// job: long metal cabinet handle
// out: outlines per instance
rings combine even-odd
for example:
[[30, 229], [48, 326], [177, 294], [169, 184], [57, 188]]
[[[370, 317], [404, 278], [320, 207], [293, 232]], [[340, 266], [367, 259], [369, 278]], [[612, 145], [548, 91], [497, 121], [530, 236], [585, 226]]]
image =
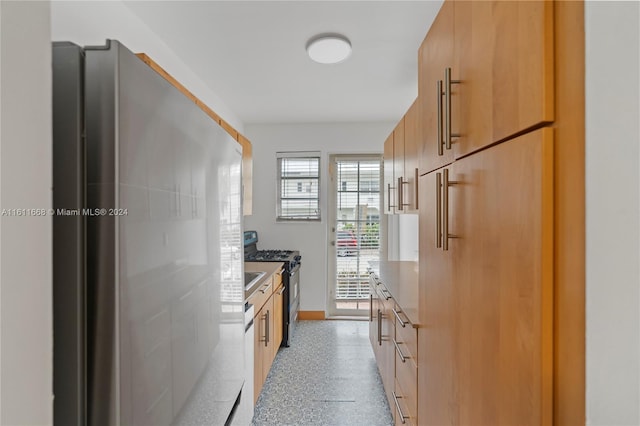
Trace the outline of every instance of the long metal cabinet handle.
[[446, 149], [451, 149], [452, 137], [458, 137], [461, 135], [452, 133], [451, 128], [451, 84], [460, 84], [460, 80], [451, 80], [451, 68], [447, 67], [445, 70], [445, 132], [445, 145]]
[[373, 320], [373, 312], [372, 314], [373, 305], [372, 307], [373, 301], [373, 294], [370, 293], [370, 312], [369, 321], [372, 322]]
[[414, 185], [415, 199], [414, 208], [417, 210], [419, 207], [419, 188], [418, 190], [419, 182], [419, 169], [415, 167], [415, 174], [414, 179], [415, 183]]
[[457, 184], [458, 182], [449, 180], [449, 170], [444, 168], [443, 173], [443, 219], [442, 232], [443, 246], [443, 250], [447, 251], [449, 248], [448, 240], [452, 238], [457, 238], [457, 236], [449, 233], [449, 187]]
[[442, 80], [438, 80], [437, 83], [437, 129], [438, 135], [437, 139], [438, 149], [438, 155], [441, 156], [444, 154], [443, 147], [444, 143], [442, 118], [443, 112], [442, 98], [443, 94], [443, 84]]
[[272, 283], [268, 283], [264, 285], [263, 286], [259, 291], [263, 294], [267, 293], [266, 292], [266, 290], [270, 285]]
[[397, 191], [397, 209], [398, 211], [402, 211], [404, 210], [403, 195], [403, 178], [398, 176], [397, 181], [397, 187], [396, 185]]
[[407, 322], [403, 321], [399, 315], [399, 313], [396, 309], [392, 309], [393, 312], [395, 316], [400, 323], [400, 324], [404, 329], [406, 326]]
[[396, 396], [398, 395], [394, 392], [396, 391], [392, 391], [392, 393], [396, 407], [396, 409], [400, 417], [402, 425], [406, 423], [405, 419], [409, 418], [407, 417], [409, 416], [404, 415], [399, 404], [398, 399], [403, 397]]
[[390, 183], [388, 183], [388, 198], [387, 196], [388, 204], [388, 211], [391, 212], [391, 208], [393, 207], [397, 207], [395, 205], [391, 205], [391, 192], [392, 186], [391, 188]]
[[442, 176], [439, 171], [436, 175], [436, 230], [435, 234], [436, 240], [436, 248], [442, 248], [442, 232], [441, 228], [442, 222], [441, 218], [442, 210], [441, 187], [442, 187]]
[[383, 297], [386, 299], [384, 300], [388, 300], [392, 298], [392, 296], [390, 292], [384, 288], [380, 291], [383, 293]]
[[406, 358], [402, 352], [399, 346], [397, 341], [394, 339], [393, 338], [393, 342], [396, 350], [401, 360], [401, 362], [405, 363], [406, 362]]
[[377, 326], [378, 342], [379, 346], [383, 345], [382, 344], [382, 334], [381, 325], [382, 317], [382, 313], [379, 308], [377, 311], [378, 328]]
[[397, 206], [399, 211], [403, 211], [405, 206], [409, 206], [409, 203], [405, 203], [404, 200], [404, 196], [403, 185], [407, 185], [410, 183], [407, 181], [403, 180], [403, 177], [399, 177], [397, 180], [398, 202]]
[[268, 344], [270, 339], [270, 331], [269, 326], [270, 312], [268, 309], [267, 312], [265, 314], [265, 347], [269, 345]]
[[279, 292], [276, 294], [281, 295], [282, 295], [285, 290], [285, 288], [283, 285]]

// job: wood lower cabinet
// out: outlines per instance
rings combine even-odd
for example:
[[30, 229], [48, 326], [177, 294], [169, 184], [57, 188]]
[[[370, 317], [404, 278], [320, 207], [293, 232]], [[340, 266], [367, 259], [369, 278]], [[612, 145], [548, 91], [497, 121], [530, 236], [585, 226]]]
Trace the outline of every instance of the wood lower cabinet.
[[553, 326], [553, 137], [551, 129], [545, 128], [532, 132], [457, 161], [448, 167], [421, 177], [424, 196], [440, 201], [441, 209], [422, 209], [420, 217], [421, 248], [420, 308], [426, 326], [418, 331], [418, 393], [420, 397], [418, 417], [423, 425], [462, 424], [521, 425], [552, 424]]
[[417, 370], [417, 341], [418, 343], [417, 331], [408, 320], [401, 318], [404, 316], [401, 307], [396, 305], [394, 314], [395, 318], [395, 339], [394, 343], [395, 351], [395, 390], [393, 396], [395, 401], [395, 407], [390, 408], [396, 410], [395, 417], [396, 421], [396, 425], [406, 424], [411, 425], [418, 425], [418, 411], [417, 407], [418, 403]]
[[283, 298], [284, 288], [282, 278], [281, 263], [274, 272], [267, 276], [249, 298], [247, 302], [255, 306], [254, 323], [254, 404], [257, 400], [282, 341], [283, 334]]
[[381, 344], [381, 360], [378, 365], [381, 374], [384, 387], [390, 406], [394, 404], [393, 399], [395, 368], [395, 350], [394, 343], [395, 334], [393, 310], [395, 303], [390, 293], [385, 289], [383, 283], [379, 287], [380, 312], [381, 312], [380, 320], [381, 332], [380, 330]]
[[284, 294], [285, 288], [280, 278], [280, 283], [273, 286], [278, 288], [274, 292], [273, 296], [274, 306], [274, 313], [273, 346], [272, 344], [273, 353], [272, 357], [274, 359], [281, 345], [283, 337], [283, 316]]
[[274, 299], [272, 294], [254, 318], [255, 335], [254, 340], [254, 403], [258, 398], [272, 364], [274, 356], [274, 343], [273, 339], [274, 329]]
[[369, 332], [370, 339], [387, 398], [396, 424], [403, 424], [418, 425], [418, 413], [417, 406], [418, 401], [417, 382], [417, 330], [407, 319], [403, 319], [404, 315], [401, 307], [397, 305], [391, 294], [386, 287], [372, 276], [370, 280], [370, 294], [371, 306]]

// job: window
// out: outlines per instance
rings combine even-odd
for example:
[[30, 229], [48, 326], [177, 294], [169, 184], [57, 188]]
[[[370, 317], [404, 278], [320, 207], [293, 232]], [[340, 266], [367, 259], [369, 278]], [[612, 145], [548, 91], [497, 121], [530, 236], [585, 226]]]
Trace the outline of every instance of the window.
[[277, 156], [277, 176], [278, 182], [277, 221], [320, 221], [319, 187], [320, 179], [320, 152], [279, 152]]

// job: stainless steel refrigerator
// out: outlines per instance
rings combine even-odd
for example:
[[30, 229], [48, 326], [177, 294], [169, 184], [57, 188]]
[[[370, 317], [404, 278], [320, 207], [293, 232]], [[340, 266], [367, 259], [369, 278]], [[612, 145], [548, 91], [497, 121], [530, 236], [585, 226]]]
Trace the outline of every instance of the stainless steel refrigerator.
[[118, 41], [109, 40], [105, 46], [83, 48], [67, 42], [53, 44], [54, 217], [54, 421], [56, 425], [221, 425], [229, 422], [244, 381], [244, 344], [241, 147], [217, 124]]

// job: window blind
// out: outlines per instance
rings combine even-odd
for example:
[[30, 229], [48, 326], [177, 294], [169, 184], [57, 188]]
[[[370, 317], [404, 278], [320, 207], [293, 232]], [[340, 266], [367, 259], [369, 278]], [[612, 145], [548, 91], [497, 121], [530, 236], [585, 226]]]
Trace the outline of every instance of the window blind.
[[315, 152], [283, 152], [277, 154], [278, 182], [277, 221], [320, 221], [320, 198], [319, 194], [320, 174], [320, 154]]

